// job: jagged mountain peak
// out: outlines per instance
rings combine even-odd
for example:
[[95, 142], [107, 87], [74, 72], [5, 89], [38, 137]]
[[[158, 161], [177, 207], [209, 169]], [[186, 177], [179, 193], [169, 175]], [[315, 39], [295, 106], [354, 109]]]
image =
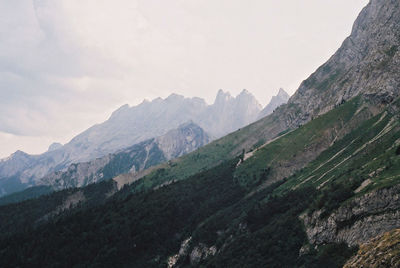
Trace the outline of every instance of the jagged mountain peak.
[[253, 94], [248, 91], [247, 89], [243, 89], [237, 96], [235, 99], [238, 100], [252, 100], [250, 101], [255, 102], [259, 103], [258, 102]]
[[243, 89], [239, 94], [238, 96], [241, 96], [252, 95], [247, 89]]
[[270, 101], [264, 108], [260, 113], [258, 118], [261, 118], [266, 116], [272, 113], [275, 109], [281, 105], [286, 103], [289, 99], [290, 97], [286, 91], [282, 88], [280, 88], [276, 96], [273, 96]]
[[278, 92], [277, 97], [279, 97], [285, 99], [289, 99], [290, 96], [289, 95], [283, 88], [280, 88]]
[[225, 93], [221, 88], [218, 92], [214, 102], [214, 105], [218, 105], [229, 101], [233, 99], [232, 95], [227, 91]]

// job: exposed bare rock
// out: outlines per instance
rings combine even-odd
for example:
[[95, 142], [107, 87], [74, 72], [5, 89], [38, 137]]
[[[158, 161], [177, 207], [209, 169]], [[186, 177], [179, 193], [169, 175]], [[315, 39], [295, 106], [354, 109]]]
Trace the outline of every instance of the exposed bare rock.
[[168, 268], [170, 268], [175, 267], [175, 266], [179, 260], [187, 256], [190, 245], [191, 237], [189, 237], [189, 238], [183, 241], [181, 245], [180, 249], [178, 253], [168, 258]]
[[191, 242], [192, 238], [190, 236], [187, 240], [182, 241], [180, 249], [178, 253], [168, 258], [168, 267], [170, 268], [175, 267], [179, 267], [181, 262], [186, 258], [189, 257], [190, 263], [192, 265], [197, 265], [203, 260], [207, 259], [209, 257], [214, 256], [217, 252], [216, 246], [207, 247], [207, 245], [200, 243], [194, 246]]
[[218, 249], [214, 246], [208, 247], [204, 244], [200, 243], [200, 244], [194, 247], [190, 254], [190, 261], [192, 265], [196, 265], [197, 264], [202, 260], [206, 259], [211, 256], [213, 256], [216, 254], [217, 250]]
[[339, 50], [323, 65], [303, 83], [289, 101], [289, 105], [296, 105], [300, 112], [298, 122], [304, 121], [330, 110], [341, 103], [361, 94], [372, 97], [376, 100], [385, 103], [390, 102], [399, 95], [400, 83], [400, 54], [398, 50], [400, 43], [400, 2], [396, 0], [372, 0], [362, 11], [354, 24], [351, 36], [346, 39]]
[[[111, 179], [121, 174], [125, 173], [135, 174], [149, 168], [150, 167], [180, 156], [193, 151], [198, 148], [205, 145], [210, 141], [210, 137], [198, 126], [192, 122], [180, 126], [178, 129], [172, 130], [162, 136], [142, 142], [119, 152], [114, 154], [110, 154], [92, 161], [74, 164], [70, 165], [66, 170], [58, 171], [47, 175], [41, 179], [41, 184], [48, 185], [58, 190], [73, 187], [80, 187], [103, 180]], [[121, 184], [124, 184], [123, 180], [124, 176], [121, 175]]]
[[303, 215], [302, 217], [310, 243], [316, 245], [328, 243], [335, 243], [346, 242], [349, 246], [358, 245], [365, 242], [374, 237], [383, 233], [400, 227], [400, 185], [389, 188], [379, 189], [354, 199], [343, 205], [333, 212], [326, 218], [320, 218], [322, 211], [317, 211], [309, 215]]
[[366, 243], [361, 245], [356, 255], [349, 260], [347, 262], [344, 266], [344, 268], [361, 267], [367, 268], [390, 267], [400, 267], [400, 229], [396, 229], [379, 236], [372, 239]]

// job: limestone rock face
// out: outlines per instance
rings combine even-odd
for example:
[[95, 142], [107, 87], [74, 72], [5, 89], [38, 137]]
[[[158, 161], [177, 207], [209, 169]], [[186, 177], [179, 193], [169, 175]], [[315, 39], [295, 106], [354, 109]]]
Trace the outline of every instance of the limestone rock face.
[[349, 260], [347, 262], [344, 266], [344, 268], [369, 267], [373, 268], [384, 267], [400, 267], [400, 229], [397, 229], [376, 237], [361, 245], [356, 255]]
[[344, 41], [340, 49], [322, 66], [306, 80], [302, 83], [297, 91], [290, 99], [288, 104], [298, 106], [300, 117], [292, 122], [298, 124], [308, 120], [312, 117], [324, 113], [345, 101], [359, 95], [369, 96], [383, 103], [390, 102], [400, 94], [400, 53], [399, 49], [400, 41], [400, 2], [396, 0], [371, 0], [369, 4], [363, 9], [354, 24], [351, 35]]
[[209, 136], [198, 126], [192, 122], [180, 126], [178, 129], [171, 130], [166, 134], [159, 137], [147, 140], [113, 154], [109, 154], [103, 157], [87, 162], [72, 164], [66, 169], [48, 174], [40, 180], [39, 184], [47, 185], [52, 187], [57, 190], [73, 187], [80, 187], [103, 180], [110, 179], [123, 173], [133, 172], [137, 172], [168, 160], [181, 156], [207, 144], [210, 140]]
[[328, 243], [335, 243], [345, 242], [349, 245], [359, 245], [366, 242], [371, 239], [386, 232], [400, 227], [400, 185], [396, 185], [391, 188], [376, 190], [365, 195], [354, 199], [337, 209], [326, 218], [320, 219], [321, 211], [316, 211], [311, 216], [303, 215], [303, 221], [305, 225], [308, 238], [311, 243], [316, 245]]

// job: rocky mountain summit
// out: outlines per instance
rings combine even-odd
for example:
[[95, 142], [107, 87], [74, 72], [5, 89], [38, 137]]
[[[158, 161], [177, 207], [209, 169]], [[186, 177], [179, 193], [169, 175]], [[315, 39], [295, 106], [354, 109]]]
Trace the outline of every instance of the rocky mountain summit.
[[290, 120], [297, 125], [305, 122], [332, 109], [336, 106], [352, 98], [361, 94], [367, 97], [371, 97], [380, 102], [388, 103], [400, 95], [400, 79], [399, 75], [400, 69], [400, 55], [399, 51], [400, 39], [400, 2], [396, 0], [372, 0], [362, 11], [355, 22], [350, 36], [345, 40], [340, 48], [331, 58], [306, 80], [302, 83], [294, 95], [290, 98], [288, 105], [296, 108], [299, 113], [298, 118]]

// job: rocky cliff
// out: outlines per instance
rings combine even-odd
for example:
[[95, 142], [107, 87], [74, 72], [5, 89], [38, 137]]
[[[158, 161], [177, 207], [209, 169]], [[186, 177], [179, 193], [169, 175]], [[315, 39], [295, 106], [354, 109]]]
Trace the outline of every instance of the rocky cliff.
[[370, 96], [386, 104], [399, 96], [400, 80], [400, 54], [398, 50], [400, 43], [400, 2], [396, 0], [371, 0], [369, 4], [363, 9], [354, 24], [351, 34], [343, 43], [339, 50], [322, 66], [306, 80], [302, 83], [297, 91], [290, 99], [288, 103], [295, 106], [299, 109], [299, 116], [291, 122], [300, 124], [333, 108], [341, 103], [359, 95]]
[[376, 190], [363, 196], [355, 198], [334, 211], [328, 217], [321, 217], [321, 211], [317, 211], [310, 215], [303, 215], [303, 221], [305, 225], [308, 238], [310, 242], [315, 245], [344, 242], [349, 245], [353, 246], [362, 244], [373, 238], [386, 232], [400, 227], [400, 186], [398, 185], [393, 187]]
[[368, 267], [372, 268], [385, 267], [400, 267], [400, 229], [397, 229], [379, 236], [361, 245], [356, 255], [349, 260], [344, 266], [344, 268]]
[[59, 171], [47, 174], [38, 184], [48, 185], [57, 190], [73, 187], [82, 187], [100, 181], [110, 179], [122, 173], [134, 173], [177, 157], [181, 156], [207, 144], [210, 140], [209, 136], [198, 126], [191, 122], [182, 125], [178, 128], [170, 131], [166, 134], [159, 137], [150, 139], [113, 154], [109, 154], [103, 157], [87, 162], [78, 163], [70, 165], [66, 170]]

